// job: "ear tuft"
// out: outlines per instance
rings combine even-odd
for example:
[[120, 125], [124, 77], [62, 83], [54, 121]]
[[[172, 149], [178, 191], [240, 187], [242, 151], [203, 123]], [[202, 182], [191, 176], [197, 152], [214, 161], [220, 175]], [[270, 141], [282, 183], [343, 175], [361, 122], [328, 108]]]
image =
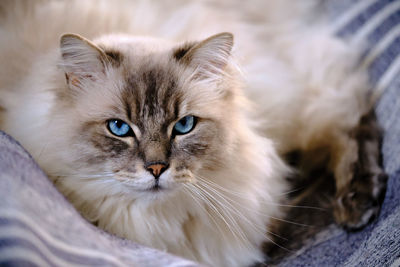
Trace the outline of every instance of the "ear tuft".
[[72, 85], [77, 85], [81, 83], [83, 79], [91, 78], [96, 76], [100, 73], [103, 73], [105, 66], [103, 61], [105, 57], [104, 52], [94, 44], [85, 38], [75, 34], [64, 34], [60, 40], [60, 48], [62, 59], [60, 65], [66, 74], [67, 82], [72, 83]]
[[64, 34], [60, 40], [60, 48], [62, 57], [64, 61], [62, 65], [66, 68], [67, 71], [77, 72], [92, 72], [101, 71], [105, 68], [101, 58], [104, 58], [104, 53], [101, 49], [91, 42], [83, 37], [75, 34]]
[[233, 34], [225, 32], [210, 37], [197, 44], [190, 48], [190, 50], [186, 52], [180, 60], [181, 61], [188, 64], [197, 69], [200, 73], [202, 75], [209, 73], [213, 73], [214, 74], [223, 72], [224, 67], [227, 65], [231, 52], [233, 45]]

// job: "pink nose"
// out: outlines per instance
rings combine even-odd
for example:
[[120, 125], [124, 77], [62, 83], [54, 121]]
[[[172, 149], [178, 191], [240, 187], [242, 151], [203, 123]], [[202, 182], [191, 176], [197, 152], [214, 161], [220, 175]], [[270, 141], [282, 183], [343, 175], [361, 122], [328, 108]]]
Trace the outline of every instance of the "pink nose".
[[167, 165], [162, 163], [155, 163], [157, 164], [153, 164], [146, 166], [146, 169], [153, 174], [154, 177], [157, 178], [167, 169]]

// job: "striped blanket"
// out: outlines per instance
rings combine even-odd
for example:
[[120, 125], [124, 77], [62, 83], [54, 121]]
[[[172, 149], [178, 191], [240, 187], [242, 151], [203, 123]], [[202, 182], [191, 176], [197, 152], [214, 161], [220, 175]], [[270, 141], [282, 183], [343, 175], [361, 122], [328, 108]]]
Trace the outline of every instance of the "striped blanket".
[[[363, 43], [365, 48], [360, 64], [368, 67], [370, 80], [373, 85], [371, 95], [377, 100], [376, 111], [379, 120], [385, 131], [383, 146], [384, 166], [389, 176], [387, 195], [379, 218], [360, 232], [348, 233], [335, 225], [331, 225], [311, 239], [302, 249], [281, 262], [279, 266], [400, 266], [400, 178], [400, 0], [325, 0], [326, 7], [331, 18], [336, 33], [350, 42]], [[85, 222], [64, 198], [55, 189], [29, 155], [14, 141], [0, 132], [0, 266], [181, 266], [196, 266], [196, 264], [167, 254], [163, 252], [143, 247], [124, 240], [113, 237]]]

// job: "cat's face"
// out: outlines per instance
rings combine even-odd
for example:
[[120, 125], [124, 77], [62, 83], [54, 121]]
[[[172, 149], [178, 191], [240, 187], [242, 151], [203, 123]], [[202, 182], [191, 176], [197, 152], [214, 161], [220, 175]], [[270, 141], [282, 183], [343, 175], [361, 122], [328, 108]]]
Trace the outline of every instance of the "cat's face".
[[69, 138], [71, 157], [70, 166], [74, 166], [76, 172], [88, 177], [98, 175], [99, 180], [104, 179], [114, 181], [123, 192], [132, 192], [156, 195], [178, 188], [183, 184], [195, 182], [205, 172], [210, 172], [229, 167], [230, 151], [234, 145], [234, 85], [231, 77], [227, 76], [228, 59], [232, 46], [232, 35], [226, 33], [211, 37], [202, 42], [175, 46], [157, 41], [118, 37], [109, 37], [100, 39], [94, 44], [78, 36], [65, 34], [61, 41], [62, 62], [61, 66], [65, 71], [68, 88], [59, 94], [58, 100], [63, 108], [61, 112], [74, 121]]

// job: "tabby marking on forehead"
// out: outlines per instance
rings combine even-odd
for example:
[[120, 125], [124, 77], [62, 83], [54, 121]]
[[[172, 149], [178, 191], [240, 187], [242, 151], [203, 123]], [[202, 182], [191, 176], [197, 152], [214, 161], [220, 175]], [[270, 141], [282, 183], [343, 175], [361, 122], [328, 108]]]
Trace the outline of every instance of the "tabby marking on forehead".
[[150, 118], [157, 119], [163, 130], [165, 130], [172, 121], [177, 119], [179, 114], [179, 106], [182, 98], [182, 94], [177, 88], [177, 78], [170, 71], [159, 68], [153, 68], [153, 69], [139, 73], [131, 73], [126, 80], [126, 86], [122, 97], [126, 102], [126, 108], [132, 108], [128, 112], [131, 119], [135, 121], [140, 130], [144, 130], [145, 124]]

